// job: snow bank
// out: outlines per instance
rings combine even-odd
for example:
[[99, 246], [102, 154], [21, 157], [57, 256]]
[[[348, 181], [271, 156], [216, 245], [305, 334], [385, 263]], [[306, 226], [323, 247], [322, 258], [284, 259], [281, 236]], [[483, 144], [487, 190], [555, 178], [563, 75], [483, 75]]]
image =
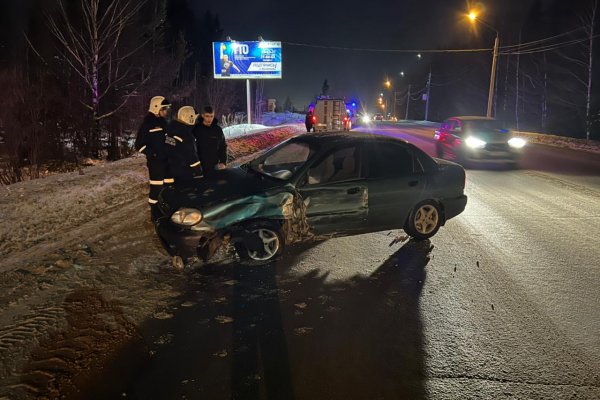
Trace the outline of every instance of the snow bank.
[[587, 141], [584, 139], [573, 138], [547, 134], [533, 132], [515, 131], [515, 134], [527, 139], [531, 143], [541, 144], [550, 146], [573, 149], [574, 150], [590, 152], [600, 154], [600, 141], [591, 140]]
[[304, 123], [305, 118], [305, 114], [293, 113], [289, 112], [281, 113], [268, 112], [262, 114], [262, 124], [269, 126], [277, 126], [287, 124]]
[[241, 124], [237, 125], [233, 125], [222, 129], [227, 140], [228, 139], [237, 138], [245, 135], [254, 134], [269, 129], [267, 126], [259, 124]]

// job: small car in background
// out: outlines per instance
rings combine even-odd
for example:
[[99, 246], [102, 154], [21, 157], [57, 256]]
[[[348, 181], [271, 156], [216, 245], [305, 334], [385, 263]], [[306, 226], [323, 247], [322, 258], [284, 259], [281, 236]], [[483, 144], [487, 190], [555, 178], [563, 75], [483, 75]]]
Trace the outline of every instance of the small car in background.
[[384, 115], [381, 113], [376, 113], [375, 115], [374, 113], [373, 120], [376, 121], [384, 121]]
[[334, 133], [308, 133], [291, 139], [267, 151], [253, 160], [238, 167], [215, 171], [213, 179], [202, 178], [191, 184], [164, 188], [159, 196], [159, 207], [161, 214], [155, 221], [156, 230], [165, 248], [174, 258], [173, 264], [181, 268], [191, 257], [209, 259], [223, 243], [232, 243], [241, 261], [256, 263], [268, 262], [279, 256], [286, 245], [318, 238], [353, 235], [390, 229], [403, 229], [413, 238], [423, 240], [432, 237], [449, 220], [462, 212], [468, 200], [464, 193], [465, 171], [459, 164], [441, 160], [437, 161], [413, 145], [397, 139], [371, 134], [338, 132]]
[[504, 163], [513, 167], [517, 166], [526, 142], [523, 138], [516, 137], [508, 130], [503, 128], [499, 122], [491, 118], [473, 116], [449, 117], [434, 134], [437, 158], [448, 159], [463, 165], [472, 165], [478, 162]]

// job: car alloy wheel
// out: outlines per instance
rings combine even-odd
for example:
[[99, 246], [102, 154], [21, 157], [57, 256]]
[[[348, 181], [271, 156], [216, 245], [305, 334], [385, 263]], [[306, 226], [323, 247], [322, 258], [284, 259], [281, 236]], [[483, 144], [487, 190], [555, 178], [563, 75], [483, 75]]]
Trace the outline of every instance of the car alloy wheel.
[[252, 260], [259, 261], [267, 261], [271, 259], [277, 255], [280, 249], [281, 245], [280, 238], [277, 232], [265, 227], [263, 227], [250, 231], [255, 234], [260, 238], [262, 242], [264, 247], [262, 251], [248, 251], [248, 255]]
[[420, 207], [415, 214], [414, 221], [414, 225], [418, 233], [423, 235], [427, 235], [434, 231], [438, 225], [439, 221], [439, 215], [438, 211], [433, 205], [425, 204]]
[[414, 207], [410, 214], [406, 223], [405, 230], [412, 238], [419, 240], [425, 240], [435, 235], [443, 223], [443, 217], [440, 206], [435, 200], [425, 200]]

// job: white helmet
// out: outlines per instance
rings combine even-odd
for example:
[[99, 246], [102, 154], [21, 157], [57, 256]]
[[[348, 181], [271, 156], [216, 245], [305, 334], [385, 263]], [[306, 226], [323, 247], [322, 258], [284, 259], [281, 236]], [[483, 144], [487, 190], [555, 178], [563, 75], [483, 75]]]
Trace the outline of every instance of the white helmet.
[[162, 108], [171, 106], [166, 98], [162, 96], [156, 96], [151, 99], [149, 108], [149, 112], [154, 113], [152, 114], [158, 115], [159, 112]]
[[177, 119], [181, 122], [188, 125], [194, 125], [199, 114], [197, 114], [192, 106], [182, 106], [178, 111], [177, 115]]

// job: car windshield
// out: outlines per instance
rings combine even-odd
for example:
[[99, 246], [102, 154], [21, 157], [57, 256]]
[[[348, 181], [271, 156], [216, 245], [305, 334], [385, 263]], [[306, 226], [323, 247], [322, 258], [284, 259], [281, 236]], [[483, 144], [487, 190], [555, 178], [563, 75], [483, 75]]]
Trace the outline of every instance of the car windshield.
[[294, 173], [304, 165], [313, 153], [313, 151], [307, 143], [299, 142], [289, 142], [276, 147], [265, 155], [254, 160], [248, 164], [251, 169], [265, 175], [278, 179], [285, 180], [292, 176]]
[[466, 121], [465, 124], [466, 130], [473, 131], [494, 131], [509, 132], [505, 129], [495, 120], [475, 120], [473, 121]]

